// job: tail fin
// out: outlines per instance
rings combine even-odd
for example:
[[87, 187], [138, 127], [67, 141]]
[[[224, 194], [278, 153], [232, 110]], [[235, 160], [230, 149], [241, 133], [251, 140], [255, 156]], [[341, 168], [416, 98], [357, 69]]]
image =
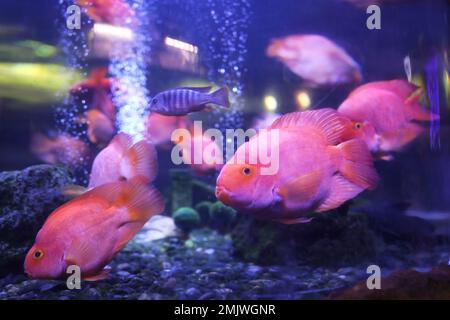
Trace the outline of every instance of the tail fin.
[[375, 189], [378, 183], [379, 177], [373, 165], [373, 159], [364, 141], [358, 139], [354, 139], [342, 143], [337, 146], [341, 151], [344, 159], [339, 170], [343, 176], [351, 182], [365, 189]]
[[149, 183], [153, 181], [156, 177], [158, 170], [157, 157], [157, 153], [155, 147], [151, 144], [143, 140], [134, 145], [125, 152], [122, 160], [120, 165], [120, 169], [122, 176], [129, 180], [135, 177], [139, 177], [142, 183]]
[[131, 221], [141, 222], [144, 223], [152, 216], [162, 213], [164, 209], [164, 199], [157, 189], [148, 186], [139, 182], [138, 179], [132, 179], [131, 181], [127, 182], [116, 200], [116, 205], [120, 206], [124, 206], [128, 208], [130, 213], [129, 217]]
[[211, 94], [211, 102], [218, 105], [228, 108], [230, 107], [230, 102], [228, 96], [228, 90], [226, 87], [222, 87], [222, 88], [216, 91]]

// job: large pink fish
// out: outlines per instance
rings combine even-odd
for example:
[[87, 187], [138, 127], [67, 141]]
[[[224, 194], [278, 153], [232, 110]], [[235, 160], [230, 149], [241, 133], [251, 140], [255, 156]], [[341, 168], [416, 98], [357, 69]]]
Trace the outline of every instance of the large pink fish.
[[362, 77], [359, 65], [344, 49], [325, 37], [318, 35], [304, 34], [306, 35], [294, 35], [279, 39], [273, 40], [267, 49], [267, 55], [279, 60], [289, 68], [292, 72], [301, 77], [313, 86], [332, 85], [337, 85], [349, 83], [360, 82]]
[[25, 258], [24, 268], [26, 273], [32, 278], [55, 279], [65, 277], [68, 266], [73, 265], [80, 267], [82, 279], [91, 280], [99, 280], [104, 278], [108, 275], [104, 268], [113, 258], [134, 236], [143, 226], [151, 216], [161, 213], [164, 209], [164, 200], [156, 189], [134, 181], [129, 182], [116, 182], [100, 186], [70, 201], [57, 209], [49, 216], [37, 235], [35, 242]]
[[439, 116], [432, 114], [421, 106], [418, 101], [422, 95], [422, 91], [413, 85], [403, 80], [386, 81], [372, 82], [361, 86], [352, 91], [346, 100], [339, 106], [338, 111], [353, 121], [353, 128], [356, 137], [360, 137], [365, 141], [372, 152], [379, 153], [383, 153], [399, 150], [411, 142], [423, 132], [423, 127], [416, 121], [429, 121]]
[[[296, 112], [285, 115], [275, 121], [267, 131], [259, 133], [247, 142], [239, 147], [235, 154], [223, 167], [217, 180], [216, 195], [218, 199], [240, 211], [253, 214], [257, 217], [279, 221], [285, 223], [297, 223], [310, 221], [304, 215], [313, 212], [324, 212], [338, 207], [348, 200], [353, 198], [366, 189], [373, 189], [377, 186], [378, 176], [373, 166], [372, 157], [365, 143], [359, 139], [343, 141], [348, 132], [350, 124], [349, 120], [332, 109], [321, 109], [312, 111]], [[251, 161], [251, 154], [255, 155], [258, 149], [264, 146], [269, 142], [270, 148], [262, 153], [269, 154], [272, 161], [278, 161], [278, 170], [273, 174], [263, 174], [262, 169], [266, 166], [261, 160]], [[279, 135], [278, 139], [274, 139], [275, 133]]]

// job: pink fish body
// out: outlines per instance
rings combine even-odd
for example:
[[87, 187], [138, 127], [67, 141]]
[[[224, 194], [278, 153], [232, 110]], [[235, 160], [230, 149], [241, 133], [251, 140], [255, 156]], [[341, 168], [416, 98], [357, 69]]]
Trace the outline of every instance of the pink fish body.
[[163, 199], [157, 190], [139, 183], [131, 182], [115, 182], [98, 187], [72, 200], [55, 210], [47, 219], [37, 236], [34, 244], [27, 254], [24, 265], [25, 272], [32, 278], [58, 279], [65, 276], [68, 265], [75, 265], [79, 267], [83, 278], [93, 280], [98, 280], [106, 277], [106, 273], [103, 269], [113, 258], [133, 237], [142, 227], [150, 217], [163, 211], [164, 205]]
[[154, 146], [147, 142], [141, 141], [133, 144], [130, 136], [124, 133], [120, 133], [113, 138], [109, 145], [98, 154], [93, 163], [89, 183], [88, 188], [93, 188], [106, 183], [126, 180], [130, 180], [133, 178], [140, 177], [144, 183], [148, 183], [154, 180], [157, 174], [157, 155]]
[[429, 121], [437, 117], [426, 111], [417, 101], [421, 96], [421, 90], [417, 91], [417, 88], [403, 80], [386, 81], [374, 82], [363, 85], [354, 90], [343, 103], [339, 106], [338, 111], [353, 121], [356, 126], [355, 131], [360, 131], [360, 137], [364, 139], [372, 152], [382, 152], [397, 151], [412, 141], [423, 132], [423, 127], [414, 121]]
[[189, 125], [189, 121], [187, 117], [183, 116], [169, 116], [163, 115], [156, 113], [150, 113], [146, 120], [145, 126], [146, 128], [145, 134], [145, 138], [153, 144], [157, 146], [165, 147], [169, 145], [171, 141], [171, 137], [174, 130], [181, 128], [185, 128]]
[[[201, 134], [197, 134], [186, 140], [177, 142], [177, 145], [182, 149], [182, 157], [185, 163], [189, 164], [194, 173], [198, 175], [206, 175], [220, 169], [223, 164], [223, 152], [215, 142], [208, 136]], [[196, 159], [199, 159], [198, 163], [196, 163]]]
[[283, 63], [294, 73], [310, 83], [312, 86], [331, 85], [336, 85], [349, 83], [360, 82], [362, 78], [359, 65], [345, 50], [330, 40], [320, 35], [306, 35], [294, 35], [279, 39], [273, 40], [267, 49], [267, 56], [278, 59]]
[[[322, 109], [314, 111], [296, 112], [283, 116], [274, 122], [267, 132], [260, 133], [241, 146], [222, 169], [217, 180], [216, 195], [218, 199], [240, 211], [252, 213], [257, 217], [275, 220], [285, 223], [296, 223], [309, 221], [305, 218], [306, 213], [326, 211], [338, 207], [346, 201], [353, 198], [365, 189], [376, 188], [378, 176], [373, 166], [372, 158], [364, 142], [359, 139], [341, 141], [349, 127], [349, 121], [332, 109]], [[279, 137], [278, 142], [271, 143], [270, 156], [279, 161], [278, 170], [274, 175], [261, 174], [263, 166], [259, 161], [254, 165], [249, 160], [249, 155], [253, 152], [274, 134], [274, 130], [278, 130]], [[246, 159], [245, 163], [239, 163], [237, 159]]]

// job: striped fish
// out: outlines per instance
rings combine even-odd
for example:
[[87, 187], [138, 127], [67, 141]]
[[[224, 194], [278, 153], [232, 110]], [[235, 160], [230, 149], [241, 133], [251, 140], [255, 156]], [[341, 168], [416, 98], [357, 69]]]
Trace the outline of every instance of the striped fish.
[[150, 111], [171, 116], [179, 116], [186, 115], [192, 112], [200, 111], [206, 108], [208, 104], [213, 104], [228, 108], [231, 106], [228, 97], [228, 89], [224, 87], [214, 92], [210, 93], [211, 87], [183, 87], [165, 91], [158, 94], [151, 101]]

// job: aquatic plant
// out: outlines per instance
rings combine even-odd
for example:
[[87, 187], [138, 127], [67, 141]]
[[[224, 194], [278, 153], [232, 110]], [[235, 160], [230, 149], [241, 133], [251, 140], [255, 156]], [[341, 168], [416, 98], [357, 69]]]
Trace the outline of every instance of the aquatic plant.
[[201, 222], [199, 214], [195, 209], [188, 207], [181, 207], [173, 213], [173, 218], [176, 225], [179, 228], [183, 231], [187, 233], [196, 228], [199, 227]]
[[207, 225], [209, 223], [211, 215], [211, 208], [213, 204], [212, 202], [208, 201], [201, 201], [195, 205], [195, 208], [199, 214], [201, 221], [203, 225]]
[[210, 218], [210, 226], [215, 229], [219, 231], [223, 232], [229, 229], [234, 221], [236, 216], [236, 211], [232, 208], [226, 205], [219, 201], [218, 201], [211, 205]]

